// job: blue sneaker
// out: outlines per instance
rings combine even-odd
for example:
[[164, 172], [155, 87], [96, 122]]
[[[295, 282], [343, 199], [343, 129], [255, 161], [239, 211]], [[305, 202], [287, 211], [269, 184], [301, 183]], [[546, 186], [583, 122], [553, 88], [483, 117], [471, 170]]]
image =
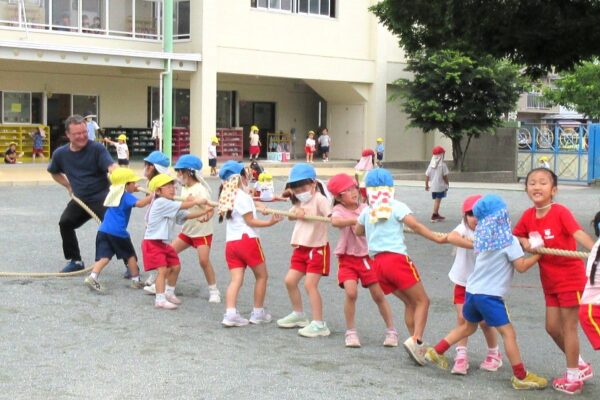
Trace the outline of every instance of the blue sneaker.
[[83, 261], [76, 261], [72, 260], [59, 272], [63, 273], [67, 273], [80, 271], [84, 269], [84, 265]]

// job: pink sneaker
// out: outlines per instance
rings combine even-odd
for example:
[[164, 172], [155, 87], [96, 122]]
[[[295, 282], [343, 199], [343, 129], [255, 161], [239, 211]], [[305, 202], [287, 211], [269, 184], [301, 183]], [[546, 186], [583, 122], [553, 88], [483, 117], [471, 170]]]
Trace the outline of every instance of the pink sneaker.
[[356, 332], [357, 331], [346, 331], [345, 338], [345, 345], [346, 347], [355, 348], [360, 348], [361, 346], [358, 336]]
[[451, 371], [452, 374], [461, 375], [466, 375], [468, 371], [469, 367], [468, 358], [466, 355], [457, 355], [454, 360], [454, 365]]
[[554, 379], [552, 385], [555, 390], [568, 394], [577, 394], [581, 393], [584, 385], [583, 381], [579, 380], [570, 382], [567, 379], [566, 375]]
[[580, 379], [584, 382], [592, 378], [593, 376], [593, 370], [591, 364], [587, 363], [587, 364], [579, 366], [580, 373], [579, 374]]
[[178, 305], [182, 303], [174, 294], [165, 294], [165, 298], [168, 299], [166, 300], [174, 304]]
[[164, 301], [155, 301], [155, 308], [165, 309], [174, 310], [172, 309], [177, 309], [177, 305], [166, 300]]
[[499, 351], [497, 354], [493, 354], [489, 353], [488, 354], [485, 359], [480, 365], [480, 369], [486, 370], [487, 371], [494, 372], [496, 371], [503, 365], [502, 360], [502, 355]]

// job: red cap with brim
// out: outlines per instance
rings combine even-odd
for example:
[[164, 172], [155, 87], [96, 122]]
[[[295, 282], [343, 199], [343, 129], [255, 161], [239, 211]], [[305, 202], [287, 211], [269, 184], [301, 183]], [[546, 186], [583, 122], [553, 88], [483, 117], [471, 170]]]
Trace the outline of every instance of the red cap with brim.
[[372, 156], [375, 154], [373, 150], [371, 149], [364, 149], [361, 154], [361, 157]]
[[327, 186], [328, 191], [334, 196], [336, 196], [350, 188], [357, 186], [357, 183], [354, 178], [347, 174], [342, 173], [334, 176], [328, 181]]
[[476, 194], [478, 195], [473, 195], [466, 198], [463, 203], [462, 208], [462, 212], [465, 213], [473, 210], [474, 207], [477, 201], [482, 198], [482, 195]]
[[434, 155], [438, 155], [443, 154], [445, 153], [445, 149], [443, 147], [439, 146], [435, 146], [432, 150], [432, 154]]

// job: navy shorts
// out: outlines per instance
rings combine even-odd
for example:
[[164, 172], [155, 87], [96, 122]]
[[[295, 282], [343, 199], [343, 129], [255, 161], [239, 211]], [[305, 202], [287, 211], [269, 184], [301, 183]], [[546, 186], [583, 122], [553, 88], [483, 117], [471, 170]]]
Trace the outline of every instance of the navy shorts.
[[467, 291], [463, 308], [463, 316], [466, 321], [473, 323], [478, 323], [483, 320], [488, 325], [492, 327], [499, 327], [510, 323], [510, 320], [506, 306], [502, 297], [479, 294], [472, 294]]
[[447, 193], [447, 191], [442, 191], [444, 192], [433, 192], [431, 193], [432, 197], [432, 199], [442, 199], [446, 197]]
[[378, 152], [376, 155], [377, 160], [380, 161], [383, 159], [383, 155], [385, 154], [381, 153]]
[[127, 159], [118, 159], [118, 165], [121, 166], [128, 166], [129, 164], [129, 160]]
[[99, 231], [98, 230], [96, 238], [96, 261], [105, 258], [111, 259], [115, 254], [118, 259], [127, 260], [132, 256], [138, 259], [132, 243], [131, 238], [125, 238], [112, 235]]
[[320, 151], [321, 149], [321, 153], [328, 153], [330, 149], [330, 147], [328, 146], [321, 146]]
[[210, 158], [208, 161], [209, 166], [213, 168], [216, 167], [217, 163], [217, 159], [215, 158]]

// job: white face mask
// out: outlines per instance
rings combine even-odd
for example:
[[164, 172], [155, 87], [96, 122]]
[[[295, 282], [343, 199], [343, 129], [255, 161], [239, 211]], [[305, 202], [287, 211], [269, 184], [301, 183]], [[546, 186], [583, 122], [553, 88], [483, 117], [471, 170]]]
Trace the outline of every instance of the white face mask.
[[313, 195], [311, 191], [310, 190], [305, 192], [295, 194], [295, 197], [302, 203], [306, 203], [310, 201], [312, 199]]

